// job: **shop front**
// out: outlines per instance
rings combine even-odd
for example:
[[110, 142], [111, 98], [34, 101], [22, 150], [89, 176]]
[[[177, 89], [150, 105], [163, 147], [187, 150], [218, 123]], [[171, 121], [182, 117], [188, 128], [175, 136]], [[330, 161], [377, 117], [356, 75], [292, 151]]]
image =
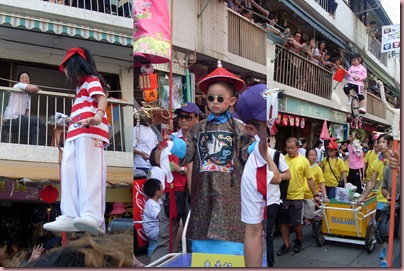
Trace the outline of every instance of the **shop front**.
[[[32, 248], [34, 245], [43, 244], [55, 237], [61, 236], [43, 229], [43, 224], [54, 220], [57, 216], [61, 215], [60, 206], [60, 186], [58, 182], [49, 182], [34, 181], [24, 178], [18, 180], [0, 177], [0, 212], [1, 216], [0, 223], [0, 247], [5, 246], [9, 248], [15, 244], [19, 249]], [[107, 224], [111, 217], [109, 214], [113, 208], [113, 202], [123, 202], [126, 207], [126, 211], [124, 215], [132, 215], [133, 211], [132, 196], [132, 186], [123, 187], [115, 186], [112, 188], [107, 188], [106, 199], [106, 208], [105, 217]]]
[[330, 132], [330, 136], [339, 139], [347, 139], [349, 132], [349, 126], [346, 121], [346, 114], [343, 112], [297, 99], [292, 97], [285, 97], [278, 100], [278, 112], [279, 110], [278, 119], [276, 122], [276, 133], [275, 137], [276, 141], [275, 148], [285, 153], [286, 139], [290, 137], [305, 138], [307, 143], [308, 148], [312, 147], [316, 141], [320, 138], [320, 134], [325, 120], [326, 120]]

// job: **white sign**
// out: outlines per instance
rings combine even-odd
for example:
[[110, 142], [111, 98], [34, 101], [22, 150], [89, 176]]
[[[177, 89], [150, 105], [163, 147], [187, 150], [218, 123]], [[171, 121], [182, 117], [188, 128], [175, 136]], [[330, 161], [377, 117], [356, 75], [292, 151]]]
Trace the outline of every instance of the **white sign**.
[[382, 26], [382, 46], [381, 51], [382, 53], [386, 52], [395, 51], [400, 49], [400, 26], [401, 25], [398, 24], [394, 25]]

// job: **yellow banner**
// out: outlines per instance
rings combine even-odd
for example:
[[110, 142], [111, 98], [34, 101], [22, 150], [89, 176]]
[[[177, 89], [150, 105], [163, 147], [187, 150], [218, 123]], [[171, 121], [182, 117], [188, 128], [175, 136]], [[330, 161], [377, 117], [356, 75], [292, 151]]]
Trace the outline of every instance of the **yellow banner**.
[[211, 267], [215, 268], [224, 267], [245, 267], [244, 258], [244, 256], [240, 255], [215, 254], [203, 253], [192, 253], [192, 258], [191, 267], [202, 267], [206, 268]]

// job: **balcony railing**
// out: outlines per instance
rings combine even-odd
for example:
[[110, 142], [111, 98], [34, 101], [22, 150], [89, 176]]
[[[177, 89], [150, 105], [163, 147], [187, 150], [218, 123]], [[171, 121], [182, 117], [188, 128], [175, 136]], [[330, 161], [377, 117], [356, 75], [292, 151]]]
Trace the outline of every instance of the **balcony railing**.
[[367, 98], [366, 103], [367, 109], [367, 113], [381, 118], [384, 119], [386, 118], [386, 109], [381, 99], [381, 98], [369, 93], [367, 93]]
[[232, 53], [260, 64], [265, 65], [266, 63], [265, 48], [266, 34], [264, 30], [257, 25], [252, 23], [242, 16], [236, 13], [229, 9], [228, 12], [228, 51]]
[[387, 66], [387, 55], [386, 53], [382, 54], [381, 51], [381, 46], [380, 42], [373, 37], [369, 35], [368, 38], [368, 49], [376, 58], [380, 60], [380, 62]]
[[73, 7], [90, 10], [113, 15], [123, 17], [133, 18], [133, 12], [132, 7], [131, 0], [41, 0], [43, 1]]
[[[27, 94], [21, 90], [14, 88], [0, 87], [0, 110], [1, 115], [0, 128], [0, 142], [5, 143], [24, 144], [42, 146], [55, 146], [54, 130], [57, 129], [61, 132], [60, 142], [62, 147], [66, 138], [67, 130], [67, 126], [63, 125], [55, 124], [53, 116], [58, 112], [69, 115], [74, 101], [74, 96], [67, 94], [55, 92], [43, 91], [33, 94]], [[134, 107], [130, 103], [112, 99], [108, 99], [108, 106], [112, 116], [108, 116], [109, 122], [109, 135], [110, 144], [107, 150], [121, 152], [130, 151], [132, 150], [125, 150], [124, 120], [123, 115], [124, 110], [127, 106]], [[4, 113], [7, 106], [9, 98], [12, 92], [16, 95], [27, 95], [29, 102], [29, 107], [26, 115], [17, 117], [16, 119], [4, 119]]]
[[307, 92], [327, 99], [331, 99], [332, 89], [332, 72], [321, 67], [299, 55], [289, 51], [278, 45], [276, 47], [276, 59], [274, 65], [274, 79], [275, 81]]

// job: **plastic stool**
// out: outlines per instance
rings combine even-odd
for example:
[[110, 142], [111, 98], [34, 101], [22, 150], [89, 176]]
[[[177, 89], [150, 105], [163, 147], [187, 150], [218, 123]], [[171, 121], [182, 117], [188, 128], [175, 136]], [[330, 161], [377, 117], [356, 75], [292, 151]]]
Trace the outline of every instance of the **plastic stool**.
[[150, 258], [152, 254], [155, 248], [156, 248], [157, 242], [158, 241], [154, 240], [149, 239], [148, 250], [147, 254]]

